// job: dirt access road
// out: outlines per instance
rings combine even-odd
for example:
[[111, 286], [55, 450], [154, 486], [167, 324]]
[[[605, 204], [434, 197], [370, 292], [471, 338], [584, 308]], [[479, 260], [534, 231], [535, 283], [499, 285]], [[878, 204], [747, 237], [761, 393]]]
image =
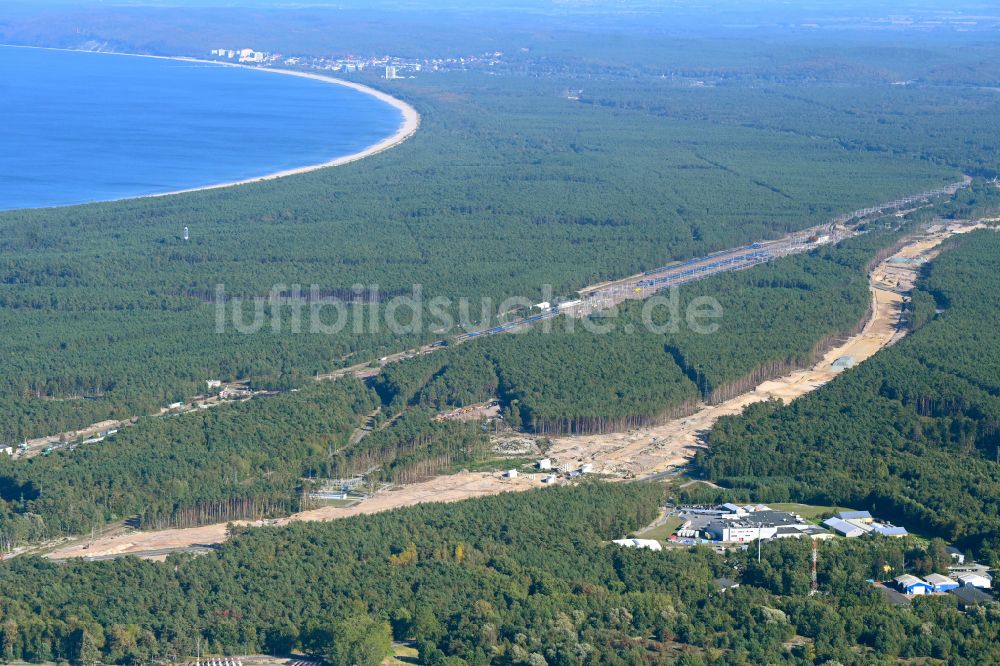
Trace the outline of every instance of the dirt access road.
[[[945, 239], [983, 226], [971, 224], [940, 229], [914, 240], [871, 271], [872, 315], [862, 331], [826, 353], [816, 365], [761, 384], [755, 389], [723, 403], [702, 407], [692, 415], [657, 426], [620, 433], [554, 438], [547, 454], [556, 466], [574, 467], [586, 463], [594, 464], [594, 471], [622, 478], [649, 476], [687, 463], [701, 444], [701, 438], [720, 416], [738, 414], [746, 405], [774, 398], [789, 401], [814, 390], [839, 374], [830, 364], [839, 357], [850, 356], [858, 364], [906, 334], [900, 327], [902, 293], [912, 288], [921, 262], [935, 257]], [[541, 487], [542, 474], [505, 479], [494, 473], [469, 472], [430, 479], [378, 494], [351, 508], [330, 507], [302, 512], [285, 519], [242, 524], [263, 525], [283, 525], [298, 521], [324, 521], [384, 511], [426, 502], [449, 502]], [[192, 528], [121, 534], [90, 540], [82, 537], [46, 553], [49, 558], [102, 557], [195, 548], [223, 542], [226, 538], [225, 523]]]
[[692, 415], [671, 421], [661, 426], [647, 427], [626, 432], [553, 439], [553, 447], [546, 453], [556, 465], [572, 467], [592, 463], [596, 472], [621, 476], [649, 476], [686, 463], [703, 444], [702, 437], [721, 416], [739, 414], [747, 405], [772, 399], [789, 402], [829, 382], [841, 371], [833, 368], [832, 363], [840, 357], [849, 357], [857, 364], [869, 358], [881, 349], [895, 342], [907, 333], [900, 323], [904, 293], [912, 289], [921, 265], [938, 254], [943, 241], [957, 233], [966, 233], [982, 225], [962, 225], [940, 230], [914, 240], [875, 268], [870, 275], [872, 315], [861, 332], [828, 351], [812, 368], [796, 371], [782, 377], [762, 383], [753, 390], [719, 404], [704, 406]]

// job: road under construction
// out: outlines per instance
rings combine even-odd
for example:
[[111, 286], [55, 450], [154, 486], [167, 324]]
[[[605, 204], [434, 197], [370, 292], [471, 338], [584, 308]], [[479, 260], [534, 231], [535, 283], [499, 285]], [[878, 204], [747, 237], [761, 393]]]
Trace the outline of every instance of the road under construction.
[[[807, 251], [823, 243], [834, 243], [859, 233], [859, 227], [868, 220], [929, 202], [938, 197], [951, 196], [972, 183], [971, 177], [965, 176], [963, 180], [916, 194], [839, 215], [831, 222], [798, 231], [774, 240], [762, 241], [738, 248], [711, 253], [703, 257], [670, 263], [658, 268], [617, 280], [594, 284], [578, 291], [579, 298], [529, 316], [515, 319], [484, 329], [468, 332], [427, 344], [419, 348], [402, 351], [382, 357], [377, 364], [365, 362], [315, 376], [318, 381], [333, 380], [350, 375], [363, 379], [377, 375], [385, 365], [436, 351], [452, 343], [462, 343], [473, 339], [515, 331], [560, 316], [584, 317], [612, 307], [627, 300], [645, 299], [662, 290], [727, 272], [747, 269], [777, 258]], [[133, 418], [97, 423], [82, 429], [25, 441], [18, 456], [29, 457], [43, 453], [45, 449], [72, 448], [99, 433], [132, 425], [139, 419]], [[200, 396], [189, 400], [185, 409], [213, 407], [226, 401], [216, 396]], [[176, 413], [167, 407], [159, 414]]]
[[[832, 362], [847, 355], [859, 363], [907, 334], [902, 305], [907, 291], [912, 288], [921, 265], [941, 252], [942, 244], [951, 236], [984, 227], [980, 224], [955, 224], [910, 240], [892, 256], [880, 263], [870, 274], [872, 305], [869, 318], [860, 332], [832, 348], [813, 366], [769, 381], [720, 404], [704, 405], [690, 415], [658, 425], [623, 432], [552, 438], [545, 455], [556, 468], [588, 466], [608, 479], [658, 479], [672, 475], [677, 468], [685, 465], [699, 448], [705, 445], [704, 435], [721, 416], [739, 413], [749, 404], [770, 399], [793, 400], [822, 386], [842, 372]], [[244, 523], [252, 525], [281, 525], [301, 521], [328, 521], [361, 514], [370, 514], [426, 502], [448, 502], [543, 487], [544, 474], [520, 474], [512, 478], [489, 472], [463, 472], [380, 491], [363, 502], [347, 508], [325, 507], [304, 511], [282, 519]], [[227, 524], [215, 524], [198, 527], [144, 532], [126, 531], [92, 539], [81, 537], [50, 545], [44, 555], [59, 560], [77, 557], [102, 558], [131, 555], [161, 559], [168, 552], [193, 550], [197, 552], [227, 539]]]
[[969, 186], [971, 178], [965, 177], [962, 181], [876, 206], [868, 207], [838, 216], [833, 222], [798, 231], [774, 240], [762, 241], [733, 249], [714, 252], [703, 257], [669, 263], [661, 267], [621, 279], [597, 284], [578, 290], [579, 298], [566, 302], [527, 317], [516, 319], [482, 330], [469, 332], [455, 337], [454, 342], [461, 342], [480, 337], [509, 332], [561, 315], [583, 317], [612, 307], [627, 300], [638, 300], [647, 298], [659, 291], [723, 273], [747, 269], [778, 258], [804, 252], [823, 244], [835, 243], [860, 233], [859, 227], [866, 221], [942, 196], [952, 196], [959, 190]]

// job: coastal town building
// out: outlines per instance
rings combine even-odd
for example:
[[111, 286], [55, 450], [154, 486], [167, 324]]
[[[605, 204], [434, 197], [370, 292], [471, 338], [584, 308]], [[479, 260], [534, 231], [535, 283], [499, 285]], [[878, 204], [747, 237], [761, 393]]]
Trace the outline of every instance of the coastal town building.
[[386, 80], [411, 78], [422, 72], [440, 72], [494, 69], [503, 63], [504, 53], [495, 51], [466, 56], [418, 59], [387, 55], [364, 57], [347, 55], [342, 57], [326, 56], [285, 55], [251, 48], [217, 48], [209, 51], [210, 57], [251, 65], [297, 67], [339, 73], [354, 73], [368, 70], [381, 71]]

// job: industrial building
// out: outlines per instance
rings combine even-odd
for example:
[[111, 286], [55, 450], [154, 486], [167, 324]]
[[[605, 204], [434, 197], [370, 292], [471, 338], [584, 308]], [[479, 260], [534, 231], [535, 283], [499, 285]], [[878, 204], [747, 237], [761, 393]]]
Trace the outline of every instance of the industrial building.
[[678, 514], [684, 521], [676, 533], [679, 538], [699, 538], [715, 541], [744, 543], [759, 539], [766, 540], [777, 538], [832, 538], [834, 534], [853, 539], [868, 534], [900, 537], [909, 534], [905, 528], [878, 521], [867, 511], [842, 511], [823, 522], [823, 528], [806, 521], [799, 515], [785, 511], [779, 511], [762, 504], [738, 505], [731, 502], [722, 505], [679, 507]]
[[881, 536], [898, 537], [904, 537], [908, 535], [908, 533], [906, 529], [902, 527], [889, 524], [884, 524], [874, 523], [872, 526], [872, 532]]
[[996, 603], [995, 599], [989, 594], [981, 590], [974, 587], [961, 587], [950, 592], [956, 597], [959, 610], [964, 611], [971, 607], [980, 606]]
[[842, 519], [834, 517], [824, 521], [823, 525], [832, 530], [841, 536], [848, 538], [854, 538], [864, 535], [868, 531], [859, 526]]
[[956, 581], [946, 576], [937, 573], [933, 573], [926, 576], [925, 579], [927, 583], [931, 584], [934, 592], [945, 592], [959, 588], [959, 583]]
[[826, 531], [814, 525], [797, 521], [791, 521], [781, 518], [755, 517], [750, 520], [714, 521], [707, 526], [704, 532], [712, 540], [739, 543], [750, 542], [758, 539], [767, 540], [778, 538], [798, 538], [802, 537], [821, 538], [830, 534]]
[[933, 591], [933, 586], [919, 577], [909, 574], [903, 574], [894, 579], [897, 587], [901, 592], [911, 595], [921, 595], [928, 594]]
[[910, 598], [894, 589], [880, 583], [875, 585], [876, 590], [882, 594], [884, 600], [890, 605], [898, 607], [907, 606], [911, 604], [912, 602]]
[[869, 511], [841, 511], [835, 514], [835, 517], [841, 520], [848, 521], [858, 521], [864, 524], [872, 524], [875, 520]]
[[869, 511], [840, 511], [832, 518], [825, 520], [824, 525], [842, 536], [849, 538], [854, 538], [868, 534], [876, 534], [884, 536], [902, 537], [908, 534], [905, 528], [886, 523], [876, 521]]
[[992, 589], [992, 580], [990, 576], [984, 572], [969, 572], [960, 574], [956, 577], [963, 587], [972, 587], [982, 589]]
[[726, 504], [713, 507], [693, 507], [681, 510], [681, 517], [686, 520], [677, 531], [678, 536], [684, 538], [703, 538], [709, 540], [736, 543], [747, 543], [758, 539], [765, 540], [780, 538], [823, 538], [831, 536], [826, 530], [805, 521], [799, 516], [789, 512], [773, 510], [765, 505], [753, 505], [741, 506], [733, 504]]

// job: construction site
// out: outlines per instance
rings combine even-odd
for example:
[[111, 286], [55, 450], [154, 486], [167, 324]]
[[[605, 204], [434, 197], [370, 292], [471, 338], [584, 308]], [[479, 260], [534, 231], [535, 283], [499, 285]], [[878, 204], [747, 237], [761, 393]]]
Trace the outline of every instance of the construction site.
[[[818, 246], [839, 241], [861, 233], [861, 224], [865, 221], [892, 213], [900, 214], [929, 204], [935, 198], [953, 195], [970, 184], [972, 179], [966, 176], [963, 180], [935, 189], [840, 215], [831, 222], [789, 234], [779, 239], [758, 242], [744, 247], [716, 252], [703, 257], [673, 263], [622, 279], [588, 286], [577, 291], [578, 298], [554, 305], [546, 303], [540, 311], [525, 317], [516, 317], [498, 325], [430, 343], [419, 348], [406, 350], [380, 358], [377, 363], [364, 362], [316, 376], [317, 381], [335, 380], [347, 376], [368, 379], [379, 374], [384, 366], [440, 350], [448, 344], [457, 344], [481, 337], [512, 332], [558, 316], [585, 317], [610, 308], [624, 301], [645, 299], [662, 290], [727, 272], [747, 269], [780, 257], [806, 252]], [[61, 449], [75, 449], [78, 445], [100, 443], [115, 430], [135, 424], [139, 417], [96, 423], [84, 428], [26, 441], [8, 453], [18, 457], [27, 458]], [[226, 402], [276, 395], [275, 391], [255, 391], [248, 380], [226, 384], [209, 381], [209, 387], [219, 389], [217, 394], [195, 396], [184, 402], [178, 402], [163, 408], [155, 416], [172, 416], [199, 409], [207, 409]]]
[[[939, 225], [912, 239], [871, 271], [870, 284], [872, 304], [869, 318], [859, 333], [829, 349], [815, 365], [763, 383], [743, 394], [719, 404], [701, 406], [693, 414], [656, 426], [606, 434], [544, 438], [544, 445], [532, 450], [529, 442], [543, 438], [517, 432], [517, 451], [509, 447], [503, 452], [514, 456], [543, 450], [553, 470], [583, 470], [609, 480], [650, 479], [677, 473], [705, 443], [705, 436], [719, 417], [739, 413], [746, 405], [775, 398], [788, 402], [827, 383], [847, 367], [864, 361], [881, 349], [896, 342], [907, 333], [902, 307], [907, 292], [914, 286], [921, 265], [937, 256], [947, 238], [983, 227], [982, 223]], [[283, 525], [298, 521], [324, 521], [384, 511], [425, 502], [447, 502], [543, 487], [548, 483], [569, 483], [572, 475], [528, 470], [513, 474], [506, 472], [462, 472], [402, 486], [378, 488], [350, 506], [330, 505], [309, 509], [283, 519], [242, 523], [254, 525]], [[192, 528], [144, 532], [122, 530], [97, 538], [68, 540], [49, 549], [45, 556], [57, 559], [80, 557], [99, 559], [129, 554], [160, 559], [171, 551], [200, 549], [227, 539], [227, 525], [219, 524]], [[442, 417], [486, 419], [497, 406], [491, 403], [468, 410], [464, 408]], [[511, 439], [511, 433], [497, 433], [491, 437], [498, 446]], [[345, 483], [327, 489], [333, 494], [342, 495]], [[364, 482], [359, 476], [352, 490], [360, 489]]]

